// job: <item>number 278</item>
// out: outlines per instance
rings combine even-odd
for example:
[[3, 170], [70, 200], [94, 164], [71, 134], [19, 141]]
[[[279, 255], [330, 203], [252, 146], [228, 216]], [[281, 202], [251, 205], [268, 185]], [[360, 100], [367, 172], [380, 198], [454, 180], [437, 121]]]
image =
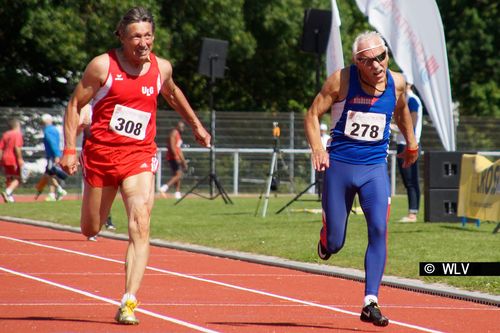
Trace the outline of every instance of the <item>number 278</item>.
[[379, 129], [379, 126], [375, 125], [361, 124], [356, 123], [352, 123], [352, 125], [353, 129], [351, 130], [350, 135], [355, 136], [362, 137], [366, 137], [368, 132], [368, 135], [372, 138], [377, 138]]

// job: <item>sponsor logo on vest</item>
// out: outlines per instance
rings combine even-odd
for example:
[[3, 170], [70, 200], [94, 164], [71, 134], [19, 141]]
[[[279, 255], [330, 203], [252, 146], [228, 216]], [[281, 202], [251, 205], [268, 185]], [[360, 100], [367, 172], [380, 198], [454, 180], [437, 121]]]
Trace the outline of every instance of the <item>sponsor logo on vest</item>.
[[116, 81], [123, 81], [123, 79], [122, 74], [117, 74], [115, 78]]
[[150, 96], [154, 94], [154, 87], [148, 87], [142, 86], [142, 94], [147, 95], [145, 96]]
[[378, 99], [377, 97], [369, 97], [355, 96], [355, 97], [349, 100], [348, 103], [353, 104], [369, 105], [373, 105]]

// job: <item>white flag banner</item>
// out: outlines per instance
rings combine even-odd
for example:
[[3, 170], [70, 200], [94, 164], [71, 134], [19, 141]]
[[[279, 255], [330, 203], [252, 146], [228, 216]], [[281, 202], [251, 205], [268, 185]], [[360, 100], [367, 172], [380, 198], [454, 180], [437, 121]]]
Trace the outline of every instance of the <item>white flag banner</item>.
[[421, 0], [417, 1], [403, 0], [356, 0], [358, 7], [368, 18], [370, 23], [386, 40], [398, 65], [402, 70], [409, 82], [414, 84], [422, 98], [443, 145], [447, 151], [456, 151], [455, 132], [446, 47], [441, 18], [435, 0]]
[[[337, 5], [336, 0], [331, 0], [332, 14], [331, 23], [331, 27], [326, 54], [326, 64], [328, 76], [341, 69], [344, 67], [343, 50], [340, 33], [340, 26], [341, 24], [339, 12]], [[342, 103], [334, 103], [331, 109], [331, 120], [330, 129], [334, 128], [337, 121], [343, 110], [344, 104]]]
[[336, 71], [344, 67], [342, 42], [341, 44], [340, 28], [341, 22], [336, 0], [331, 0], [332, 14], [331, 28], [326, 53], [326, 64], [328, 77]]

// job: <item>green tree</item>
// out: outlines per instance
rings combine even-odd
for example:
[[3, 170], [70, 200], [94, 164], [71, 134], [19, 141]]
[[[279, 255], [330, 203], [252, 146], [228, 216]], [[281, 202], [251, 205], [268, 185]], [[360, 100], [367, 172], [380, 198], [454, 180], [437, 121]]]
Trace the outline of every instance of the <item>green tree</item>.
[[500, 81], [500, 59], [497, 52], [500, 47], [498, 29], [500, 25], [500, 14], [498, 10], [498, 2], [491, 0], [437, 0], [442, 17], [446, 40], [453, 99], [460, 103], [460, 114], [465, 115], [479, 115], [500, 117], [500, 89], [498, 85]]
[[[315, 80], [316, 59], [314, 55], [301, 52], [300, 47], [304, 10], [308, 8], [330, 9], [330, 0], [145, 0], [140, 3], [151, 10], [156, 20], [155, 53], [173, 61], [175, 79], [187, 94], [196, 109], [208, 109], [208, 79], [197, 73], [202, 37], [210, 37], [229, 41], [226, 78], [217, 81], [214, 106], [219, 110], [260, 110], [269, 111], [306, 110], [316, 93]], [[133, 0], [0, 0], [0, 19], [3, 27], [0, 31], [0, 106], [47, 106], [64, 104], [87, 63], [95, 56], [119, 45], [113, 33], [120, 16], [137, 2]], [[497, 30], [499, 25], [498, 4], [491, 0], [437, 0], [441, 13], [446, 35], [453, 99], [459, 103], [463, 115], [500, 115], [499, 60], [496, 51], [499, 46]], [[351, 45], [356, 34], [370, 27], [354, 1], [337, 1], [342, 22], [341, 31], [346, 66], [351, 62]], [[326, 76], [323, 68], [322, 79]]]
[[[79, 0], [43, 1], [29, 0], [15, 1], [3, 0], [0, 12], [0, 20], [10, 23], [12, 29], [5, 29], [0, 35], [2, 46], [0, 69], [0, 82], [4, 88], [0, 92], [1, 105], [15, 105], [32, 106], [55, 105], [63, 103], [67, 100], [75, 82], [79, 80], [86, 64], [95, 56], [119, 44], [113, 33], [122, 14], [136, 2], [131, 0], [111, 1], [93, 0], [89, 1]], [[158, 1], [142, 1], [158, 18], [159, 11]], [[166, 34], [158, 24], [157, 37], [159, 44], [164, 43]]]

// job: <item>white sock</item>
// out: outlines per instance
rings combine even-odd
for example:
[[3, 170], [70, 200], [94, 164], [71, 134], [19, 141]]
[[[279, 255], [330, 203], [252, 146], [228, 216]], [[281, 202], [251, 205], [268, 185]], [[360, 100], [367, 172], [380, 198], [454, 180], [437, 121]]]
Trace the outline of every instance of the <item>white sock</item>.
[[125, 293], [122, 298], [121, 303], [122, 306], [124, 306], [127, 300], [130, 300], [136, 302], [137, 300], [135, 296], [135, 295], [129, 293]]
[[9, 189], [6, 189], [5, 192], [8, 196], [11, 196], [13, 191]]
[[378, 305], [378, 300], [377, 296], [373, 295], [366, 295], [364, 298], [364, 306], [366, 306], [373, 302], [377, 303]]

